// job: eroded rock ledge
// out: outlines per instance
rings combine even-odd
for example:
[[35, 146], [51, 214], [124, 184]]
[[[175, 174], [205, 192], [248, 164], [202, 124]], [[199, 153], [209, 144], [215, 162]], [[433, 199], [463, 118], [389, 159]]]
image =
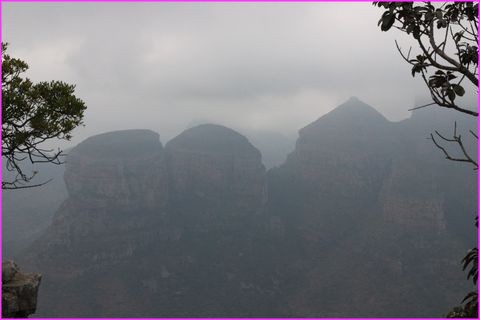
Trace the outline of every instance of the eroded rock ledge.
[[25, 318], [34, 313], [35, 313], [37, 305], [37, 295], [42, 276], [38, 273], [22, 273], [17, 264], [12, 261], [2, 262], [2, 318]]

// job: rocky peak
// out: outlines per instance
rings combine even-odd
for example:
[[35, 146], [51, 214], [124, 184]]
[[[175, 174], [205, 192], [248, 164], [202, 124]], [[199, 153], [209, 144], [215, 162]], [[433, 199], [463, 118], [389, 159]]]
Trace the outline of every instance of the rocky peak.
[[255, 211], [265, 202], [266, 192], [265, 169], [261, 161], [261, 154], [244, 136], [228, 128], [219, 125], [203, 124], [186, 130], [166, 144], [166, 151], [168, 155], [168, 165], [170, 177], [170, 189], [173, 197], [177, 199], [193, 198], [202, 199], [212, 202], [223, 199], [228, 199], [238, 205]]
[[354, 97], [353, 97], [348, 100], [331, 111], [305, 127], [299, 131], [300, 136], [307, 135], [316, 135], [332, 131], [343, 131], [348, 132], [359, 131], [363, 131], [369, 128], [374, 127], [385, 126], [389, 122], [384, 116], [371, 106]]
[[[390, 169], [389, 150], [391, 144], [388, 141], [390, 134], [389, 122], [372, 107], [355, 98], [351, 98], [327, 114], [300, 130], [295, 149], [288, 157], [286, 162], [276, 173], [272, 172], [273, 179], [288, 180], [288, 188], [285, 195], [278, 198], [279, 204], [274, 205], [280, 209], [286, 205], [281, 198], [289, 198], [295, 195], [313, 208], [318, 207], [328, 208], [319, 212], [315, 210], [305, 210], [305, 216], [298, 215], [298, 225], [302, 234], [311, 239], [334, 237], [347, 233], [348, 225], [342, 222], [347, 221], [354, 222], [364, 218], [355, 213], [376, 201], [377, 193]], [[304, 209], [294, 209], [299, 211]]]
[[83, 202], [85, 206], [94, 207], [121, 206], [125, 208], [148, 208], [161, 207], [166, 204], [168, 191], [167, 184], [166, 167], [164, 159], [164, 152], [157, 133], [147, 130], [124, 130], [97, 135], [87, 139], [71, 150], [66, 162], [65, 182], [71, 199]]
[[159, 134], [150, 130], [138, 129], [133, 129], [131, 130], [125, 130], [109, 132], [93, 136], [88, 138], [75, 147], [70, 154], [79, 154], [97, 159], [103, 159], [120, 158], [125, 159], [142, 158], [149, 155], [157, 155], [163, 148], [159, 140]]
[[379, 148], [389, 144], [391, 133], [390, 122], [374, 108], [355, 98], [351, 98], [333, 110], [305, 127], [299, 130], [299, 138], [297, 141], [295, 151], [289, 158], [298, 156], [319, 157], [324, 157], [332, 154], [350, 162], [359, 159], [346, 159], [352, 157], [356, 158], [364, 156], [371, 153], [377, 154], [386, 151]]
[[166, 144], [166, 147], [176, 151], [182, 150], [190, 152], [194, 152], [214, 154], [234, 155], [240, 157], [244, 156], [247, 157], [261, 158], [260, 152], [248, 141], [246, 137], [233, 130], [223, 126], [214, 124], [202, 124], [186, 130]]
[[[451, 284], [460, 284], [464, 276], [448, 251], [460, 253], [455, 244], [443, 245], [436, 240], [449, 234], [448, 220], [442, 216], [449, 206], [457, 221], [459, 214], [473, 212], [468, 209], [458, 211], [458, 201], [440, 197], [447, 193], [441, 186], [448, 185], [457, 196], [460, 185], [464, 185], [464, 176], [458, 176], [458, 184], [450, 176], [441, 181], [431, 178], [444, 171], [430, 165], [414, 167], [418, 160], [417, 147], [404, 147], [406, 157], [399, 157], [387, 139], [391, 124], [357, 102], [351, 101], [310, 125], [311, 130], [304, 129], [294, 153], [282, 167], [269, 170], [269, 211], [261, 215], [250, 214], [263, 207], [265, 199], [265, 172], [259, 152], [241, 135], [222, 126], [204, 125], [189, 129], [171, 141], [162, 149], [157, 135], [149, 133], [119, 138], [121, 133], [91, 138], [71, 152], [66, 176], [71, 198], [59, 210], [53, 225], [30, 250], [32, 260], [48, 281], [43, 284], [38, 316], [115, 317], [220, 317], [376, 316], [432, 316], [440, 314], [447, 301], [454, 301], [464, 290], [451, 289]], [[164, 203], [168, 188], [170, 202], [163, 210], [144, 210], [145, 204]], [[146, 147], [132, 153], [125, 143], [140, 144], [147, 139]], [[362, 119], [353, 131], [347, 123]], [[350, 117], [361, 108], [367, 115]], [[473, 187], [464, 189], [473, 194], [468, 199], [476, 199]], [[329, 117], [340, 117], [338, 127]], [[426, 292], [423, 288], [433, 284], [434, 288]], [[118, 203], [128, 211], [119, 212]], [[420, 265], [417, 257], [427, 257]], [[422, 228], [412, 230], [412, 223]], [[407, 138], [400, 143], [411, 143]], [[366, 291], [370, 298], [365, 302]]]
[[345, 118], [354, 119], [358, 121], [360, 120], [384, 122], [388, 120], [379, 112], [376, 109], [355, 97], [351, 97], [346, 101], [329, 113], [330, 117], [334, 115]]
[[[245, 255], [252, 250], [253, 229], [261, 227], [251, 221], [262, 221], [263, 215], [256, 213], [262, 210], [266, 201], [266, 175], [259, 151], [242, 135], [223, 126], [203, 125], [185, 131], [162, 148], [156, 136], [147, 131], [120, 132], [92, 137], [70, 152], [65, 179], [69, 188], [69, 198], [57, 211], [52, 225], [30, 249], [26, 259], [33, 269], [41, 270], [49, 280], [42, 288], [43, 299], [38, 312], [40, 316], [66, 314], [84, 317], [103, 316], [157, 316], [214, 315], [223, 312], [225, 306], [232, 306], [244, 296], [251, 300], [244, 305], [253, 305], [257, 298], [245, 291], [253, 289], [247, 281], [239, 280], [237, 294], [223, 294], [237, 289], [233, 281], [225, 281], [225, 273], [251, 276], [252, 272], [238, 271], [239, 266], [245, 263]], [[212, 301], [217, 305], [213, 313], [203, 310], [201, 306]], [[134, 156], [127, 144], [139, 150]], [[247, 283], [247, 288], [240, 288], [240, 281]], [[215, 290], [202, 290], [209, 287], [214, 282]], [[145, 144], [142, 148], [131, 144]], [[214, 280], [204, 275], [214, 275]]]

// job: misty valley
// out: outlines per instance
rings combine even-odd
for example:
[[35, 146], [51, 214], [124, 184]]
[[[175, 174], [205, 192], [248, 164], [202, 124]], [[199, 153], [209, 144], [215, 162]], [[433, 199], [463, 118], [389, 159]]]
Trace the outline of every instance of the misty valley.
[[[54, 179], [41, 188], [3, 192], [3, 260], [12, 259], [27, 272], [39, 272], [42, 276], [35, 317], [440, 317], [460, 302], [466, 292], [474, 287], [461, 269], [462, 256], [477, 242], [474, 218], [477, 208], [477, 177], [468, 166], [447, 162], [428, 137], [431, 131], [450, 132], [455, 119], [463, 129], [477, 128], [476, 119], [460, 118], [455, 114], [424, 109], [413, 112], [410, 118], [392, 123], [374, 108], [355, 98], [347, 101], [300, 130], [294, 147], [287, 138], [246, 136], [219, 124], [201, 124], [191, 127], [163, 145], [159, 134], [149, 130], [123, 130], [91, 136], [70, 150], [64, 166], [40, 166], [37, 179]], [[473, 140], [468, 147], [476, 155], [477, 145]]]

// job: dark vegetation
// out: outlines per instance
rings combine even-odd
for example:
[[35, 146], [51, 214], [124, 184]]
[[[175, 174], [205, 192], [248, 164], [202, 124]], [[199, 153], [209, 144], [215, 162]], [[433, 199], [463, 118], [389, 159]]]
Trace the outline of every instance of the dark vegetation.
[[7, 54], [7, 44], [2, 42], [2, 150], [3, 168], [12, 173], [7, 181], [3, 176], [2, 183], [2, 189], [18, 189], [29, 188], [44, 185], [48, 180], [33, 184], [30, 183], [38, 172], [34, 170], [28, 172], [22, 162], [62, 164], [62, 150], [45, 149], [44, 143], [55, 139], [70, 139], [72, 130], [82, 124], [83, 115], [86, 108], [85, 103], [74, 95], [75, 86], [59, 81], [41, 82], [34, 84], [28, 78], [24, 78], [22, 74], [28, 70], [28, 64], [20, 59], [14, 58]]
[[[465, 95], [465, 83], [474, 87], [478, 96], [478, 3], [472, 2], [447, 2], [437, 5], [427, 2], [420, 4], [412, 2], [373, 2], [378, 6], [386, 9], [378, 23], [382, 31], [388, 31], [393, 27], [412, 36], [417, 41], [419, 53], [415, 56], [411, 56], [411, 48], [406, 52], [401, 50], [397, 42], [397, 47], [404, 60], [412, 66], [412, 76], [420, 75], [430, 93], [433, 102], [414, 109], [424, 108], [432, 105], [454, 110], [474, 117], [478, 117], [477, 107], [463, 105], [459, 98]], [[453, 135], [447, 135], [436, 130], [429, 135], [434, 144], [448, 160], [467, 163], [477, 170], [478, 166], [475, 153], [470, 150], [465, 146], [464, 137], [459, 133], [456, 121], [453, 125]], [[451, 317], [478, 317], [478, 289], [467, 294], [463, 300], [463, 307], [457, 307], [447, 315]], [[467, 277], [476, 285], [478, 277], [478, 248], [476, 247], [469, 251], [462, 261], [464, 270], [468, 271]], [[473, 130], [469, 130], [469, 134], [478, 141], [477, 133]], [[478, 215], [475, 224], [478, 228]]]

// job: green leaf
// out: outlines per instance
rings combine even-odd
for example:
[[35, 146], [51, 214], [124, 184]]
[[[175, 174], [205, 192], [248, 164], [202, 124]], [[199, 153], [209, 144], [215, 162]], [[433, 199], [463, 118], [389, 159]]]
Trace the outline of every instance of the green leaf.
[[413, 36], [415, 39], [419, 39], [421, 35], [420, 33], [420, 29], [419, 27], [415, 25], [413, 28]]
[[465, 93], [465, 89], [461, 86], [457, 84], [453, 84], [452, 86], [455, 93], [459, 96], [463, 96]]
[[382, 17], [381, 22], [382, 20], [381, 26], [381, 30], [384, 31], [388, 31], [393, 25], [395, 21], [395, 15], [389, 12], [386, 12]]
[[448, 98], [453, 102], [454, 101], [456, 96], [454, 91], [451, 89], [447, 89], [446, 93], [447, 93]]

